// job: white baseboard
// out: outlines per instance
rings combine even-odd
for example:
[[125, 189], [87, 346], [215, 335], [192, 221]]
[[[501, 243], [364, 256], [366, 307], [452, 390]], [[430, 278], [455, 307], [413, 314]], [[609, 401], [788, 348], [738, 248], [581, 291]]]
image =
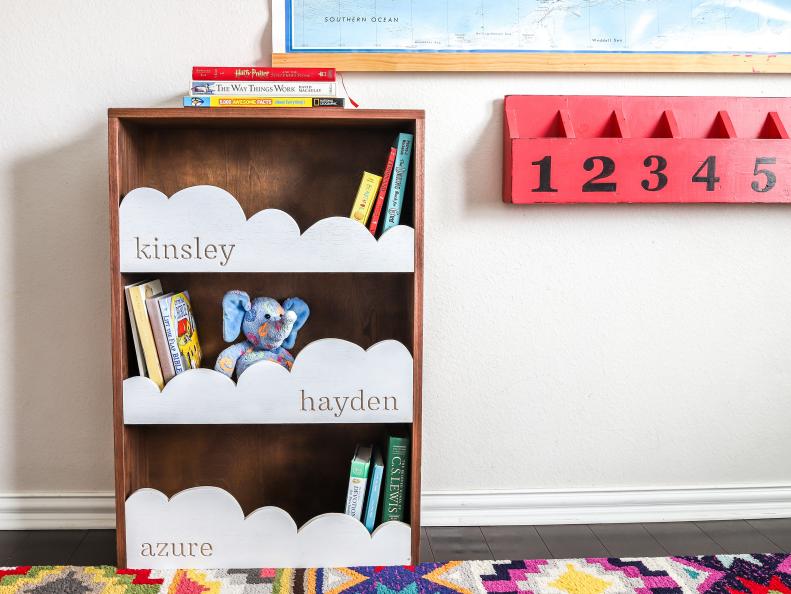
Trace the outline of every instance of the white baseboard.
[[71, 529], [106, 529], [115, 528], [115, 503], [113, 494], [106, 492], [76, 493], [48, 493], [0, 494], [0, 530]]
[[429, 526], [527, 525], [691, 521], [791, 517], [791, 486], [752, 487], [582, 490], [424, 492], [422, 496], [422, 524]]
[[[422, 524], [428, 526], [525, 525], [690, 521], [791, 517], [791, 486], [755, 486], [745, 487], [654, 489], [478, 491], [456, 491], [424, 492], [422, 498]], [[48, 493], [0, 494], [0, 530], [37, 529], [107, 529], [115, 527], [114, 496], [108, 492], [76, 493]]]

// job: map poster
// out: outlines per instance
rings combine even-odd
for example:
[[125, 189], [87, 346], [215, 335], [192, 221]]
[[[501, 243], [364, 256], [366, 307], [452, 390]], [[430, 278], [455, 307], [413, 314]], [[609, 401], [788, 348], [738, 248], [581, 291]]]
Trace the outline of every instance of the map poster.
[[281, 38], [286, 52], [310, 52], [333, 53], [358, 52], [396, 53], [401, 52], [482, 52], [701, 53], [782, 54], [791, 53], [791, 0], [273, 0], [286, 3], [277, 37]]

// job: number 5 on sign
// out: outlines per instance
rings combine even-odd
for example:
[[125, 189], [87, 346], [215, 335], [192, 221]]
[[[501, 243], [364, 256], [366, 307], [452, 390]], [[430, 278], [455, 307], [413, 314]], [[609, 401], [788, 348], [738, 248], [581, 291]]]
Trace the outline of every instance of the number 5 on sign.
[[791, 202], [791, 146], [788, 141], [757, 139], [627, 139], [594, 138], [586, 139], [541, 138], [515, 141], [512, 148], [513, 161], [521, 165], [513, 170], [513, 184], [528, 189], [517, 201], [525, 203], [670, 203], [715, 202], [720, 203]]

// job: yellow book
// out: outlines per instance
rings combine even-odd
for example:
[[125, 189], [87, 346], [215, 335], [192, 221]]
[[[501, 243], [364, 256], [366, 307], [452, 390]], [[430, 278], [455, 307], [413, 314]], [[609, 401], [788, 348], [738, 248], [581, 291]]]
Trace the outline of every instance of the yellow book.
[[146, 370], [148, 377], [158, 385], [161, 390], [164, 386], [164, 380], [156, 349], [153, 333], [146, 306], [146, 299], [163, 294], [160, 280], [155, 280], [128, 287], [129, 297], [134, 315], [133, 321], [137, 330], [137, 334], [143, 354]]
[[244, 107], [303, 108], [332, 107], [343, 108], [346, 101], [342, 98], [308, 97], [270, 97], [248, 96], [232, 96], [212, 95], [210, 96], [184, 96], [183, 101], [183, 107], [190, 107], [204, 108], [213, 107]]
[[382, 177], [368, 172], [364, 172], [353, 206], [350, 216], [350, 218], [359, 222], [364, 225], [367, 225], [382, 179]]

